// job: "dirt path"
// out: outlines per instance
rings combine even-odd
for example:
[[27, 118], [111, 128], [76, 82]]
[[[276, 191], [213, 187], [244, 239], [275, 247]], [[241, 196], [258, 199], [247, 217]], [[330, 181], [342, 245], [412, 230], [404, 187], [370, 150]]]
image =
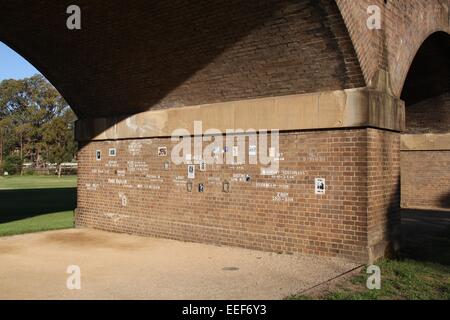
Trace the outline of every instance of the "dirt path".
[[[0, 299], [280, 299], [318, 284], [354, 268], [355, 264], [335, 259], [296, 255], [282, 255], [242, 249], [180, 242], [175, 241], [109, 233], [87, 229], [72, 229], [0, 238]], [[78, 265], [81, 270], [81, 290], [67, 290], [66, 283], [69, 276], [66, 272], [68, 265]]]

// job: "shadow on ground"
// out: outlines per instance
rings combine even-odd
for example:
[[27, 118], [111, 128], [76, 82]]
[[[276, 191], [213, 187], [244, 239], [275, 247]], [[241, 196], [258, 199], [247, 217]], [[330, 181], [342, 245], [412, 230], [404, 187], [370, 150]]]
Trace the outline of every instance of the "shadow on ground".
[[402, 227], [403, 235], [402, 242], [401, 257], [421, 261], [439, 263], [445, 265], [450, 266], [450, 212], [442, 211], [420, 210], [414, 210], [404, 209], [402, 212]]
[[0, 190], [0, 224], [24, 219], [55, 212], [74, 210], [76, 206], [77, 191], [76, 188], [51, 188], [47, 189], [32, 189], [10, 190]]

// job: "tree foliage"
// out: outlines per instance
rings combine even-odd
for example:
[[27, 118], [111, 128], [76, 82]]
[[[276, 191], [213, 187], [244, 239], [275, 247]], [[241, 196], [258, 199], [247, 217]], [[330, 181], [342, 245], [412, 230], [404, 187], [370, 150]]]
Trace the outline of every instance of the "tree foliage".
[[5, 80], [0, 83], [0, 160], [10, 156], [18, 156], [22, 162], [31, 162], [38, 167], [43, 165], [47, 162], [59, 164], [74, 159], [76, 148], [74, 141], [73, 124], [76, 119], [75, 115], [70, 108], [67, 103], [54, 87], [42, 75], [36, 75], [29, 78], [18, 80]]
[[7, 172], [12, 175], [20, 173], [22, 165], [22, 160], [19, 156], [15, 155], [10, 155], [5, 158], [3, 162], [3, 168], [4, 172]]

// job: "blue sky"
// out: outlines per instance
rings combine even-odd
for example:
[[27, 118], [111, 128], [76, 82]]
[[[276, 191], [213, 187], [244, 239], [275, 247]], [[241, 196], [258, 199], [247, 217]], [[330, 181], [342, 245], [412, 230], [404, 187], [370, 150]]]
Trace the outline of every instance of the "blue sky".
[[0, 81], [7, 79], [20, 79], [28, 77], [40, 72], [34, 68], [34, 67], [18, 54], [14, 51], [1, 42], [0, 43]]

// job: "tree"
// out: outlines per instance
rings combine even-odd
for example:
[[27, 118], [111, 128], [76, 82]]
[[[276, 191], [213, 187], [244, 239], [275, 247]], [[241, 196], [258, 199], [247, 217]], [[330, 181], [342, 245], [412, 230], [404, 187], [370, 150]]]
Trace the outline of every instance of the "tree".
[[14, 154], [19, 155], [21, 160], [33, 162], [35, 166], [42, 166], [46, 160], [58, 164], [64, 161], [69, 161], [73, 159], [76, 146], [73, 140], [73, 123], [76, 118], [66, 102], [52, 85], [40, 74], [29, 78], [18, 80], [5, 80], [0, 83], [0, 162], [7, 156]]
[[21, 172], [22, 162], [21, 158], [17, 155], [10, 155], [5, 158], [3, 164], [3, 168], [4, 172], [8, 172], [8, 174], [12, 174], [13, 175]]
[[58, 175], [61, 176], [61, 163], [65, 162], [69, 162], [73, 160], [77, 149], [74, 141], [73, 122], [75, 121], [73, 113], [67, 111], [63, 116], [53, 119], [43, 126], [43, 153], [45, 160], [46, 160], [52, 163], [56, 163], [58, 167]]

